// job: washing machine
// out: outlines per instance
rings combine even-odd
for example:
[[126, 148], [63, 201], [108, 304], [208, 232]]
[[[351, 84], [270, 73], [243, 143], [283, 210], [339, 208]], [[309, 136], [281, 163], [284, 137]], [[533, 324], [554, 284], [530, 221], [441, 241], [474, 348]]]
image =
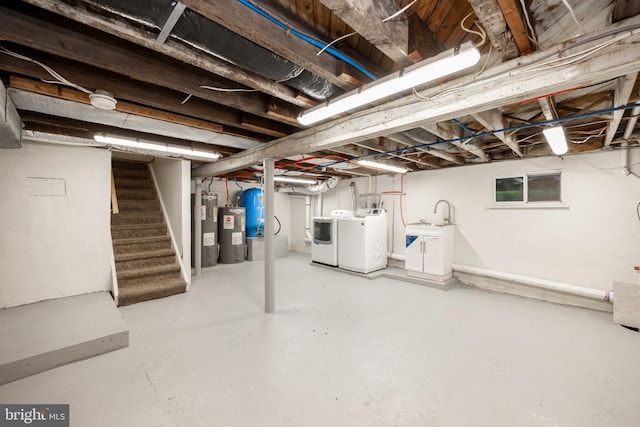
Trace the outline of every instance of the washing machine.
[[338, 268], [361, 273], [367, 273], [386, 268], [387, 264], [387, 219], [386, 214], [380, 203], [381, 195], [379, 195], [378, 201], [373, 203], [362, 203], [360, 198], [365, 197], [372, 198], [371, 194], [364, 194], [359, 197], [358, 209], [355, 216], [348, 218], [339, 218], [338, 223]]
[[312, 219], [313, 223], [313, 239], [311, 249], [311, 256], [312, 262], [333, 266], [338, 266], [338, 220], [341, 218], [347, 218], [353, 216], [353, 211], [349, 210], [332, 210], [328, 216], [324, 217], [315, 217]]

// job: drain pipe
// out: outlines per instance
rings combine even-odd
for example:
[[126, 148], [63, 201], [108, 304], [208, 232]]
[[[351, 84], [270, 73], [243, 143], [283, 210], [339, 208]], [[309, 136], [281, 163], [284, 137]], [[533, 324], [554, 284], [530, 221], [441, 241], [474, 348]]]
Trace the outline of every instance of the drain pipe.
[[323, 216], [323, 198], [322, 193], [318, 193], [316, 197], [316, 215], [314, 216]]
[[586, 288], [573, 285], [508, 273], [500, 272], [486, 269], [458, 264], [453, 264], [453, 270], [459, 272], [516, 283], [528, 286], [562, 293], [601, 301], [613, 302], [613, 292]]
[[[640, 176], [630, 170], [630, 160], [629, 143], [625, 141], [622, 145], [622, 161], [623, 173], [627, 176], [629, 176], [638, 182], [640, 182]], [[629, 139], [634, 129], [640, 113], [640, 107], [634, 107], [631, 112], [631, 116], [627, 124], [623, 137], [625, 140]]]
[[309, 195], [305, 195], [305, 236], [304, 241], [310, 243], [311, 243], [313, 239], [310, 231], [311, 223], [310, 207], [311, 203]]
[[201, 274], [201, 263], [202, 235], [201, 208], [202, 196], [202, 181], [196, 178], [195, 183], [194, 209], [193, 213], [194, 221], [194, 254], [195, 274], [196, 276]]

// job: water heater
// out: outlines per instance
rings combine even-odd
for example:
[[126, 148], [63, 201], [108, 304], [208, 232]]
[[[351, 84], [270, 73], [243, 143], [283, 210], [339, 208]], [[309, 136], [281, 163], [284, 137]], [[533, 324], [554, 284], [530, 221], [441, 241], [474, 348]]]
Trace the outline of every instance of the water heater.
[[[219, 253], [218, 234], [218, 218], [217, 195], [202, 195], [200, 215], [201, 227], [201, 267], [211, 267], [217, 265]], [[192, 215], [192, 222], [191, 226], [192, 232], [192, 254], [195, 253], [195, 222]], [[192, 212], [195, 202], [195, 195], [191, 194]], [[192, 267], [195, 267], [195, 257], [192, 256]]]
[[245, 226], [245, 207], [222, 207], [218, 209], [218, 226], [220, 247], [219, 263], [230, 264], [244, 262], [246, 257]]

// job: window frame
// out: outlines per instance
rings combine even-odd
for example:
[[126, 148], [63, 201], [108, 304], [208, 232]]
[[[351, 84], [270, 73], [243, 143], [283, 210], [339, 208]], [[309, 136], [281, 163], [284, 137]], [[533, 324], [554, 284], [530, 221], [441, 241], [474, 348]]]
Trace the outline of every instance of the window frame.
[[[495, 175], [492, 182], [492, 208], [566, 208], [568, 207], [564, 201], [564, 193], [563, 176], [562, 171], [554, 170], [550, 171], [528, 172], [519, 173]], [[551, 176], [549, 175], [559, 175], [559, 200], [549, 201], [529, 201], [529, 177]], [[497, 201], [497, 184], [499, 179], [506, 179], [509, 178], [522, 178], [523, 182], [523, 201]]]

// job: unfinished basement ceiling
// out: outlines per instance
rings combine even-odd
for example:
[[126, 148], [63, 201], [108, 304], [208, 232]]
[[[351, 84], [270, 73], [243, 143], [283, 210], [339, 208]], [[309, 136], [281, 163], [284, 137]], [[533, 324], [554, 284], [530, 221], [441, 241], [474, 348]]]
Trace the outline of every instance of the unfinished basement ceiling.
[[[511, 159], [552, 155], [539, 123], [562, 123], [569, 143], [569, 153], [620, 147], [621, 143], [636, 143], [635, 119], [632, 107], [638, 100], [640, 3], [626, 0], [396, 0], [238, 0], [180, 1], [9, 0], [0, 4], [0, 76], [16, 101], [27, 131], [91, 139], [95, 133], [184, 144], [222, 153], [224, 158], [210, 164], [194, 163], [194, 176], [224, 175], [251, 179], [263, 157], [276, 158], [278, 168], [321, 176], [349, 177], [380, 172], [350, 164], [356, 158], [386, 161], [414, 170], [435, 169]], [[384, 76], [468, 42], [474, 43], [483, 55], [477, 66], [307, 129], [295, 119], [303, 111]], [[52, 82], [53, 78], [37, 61], [90, 92], [109, 91], [118, 101], [116, 111], [95, 111], [84, 91]]]

